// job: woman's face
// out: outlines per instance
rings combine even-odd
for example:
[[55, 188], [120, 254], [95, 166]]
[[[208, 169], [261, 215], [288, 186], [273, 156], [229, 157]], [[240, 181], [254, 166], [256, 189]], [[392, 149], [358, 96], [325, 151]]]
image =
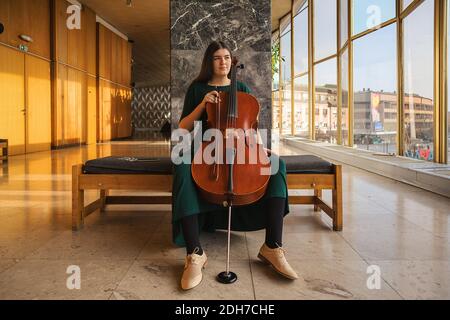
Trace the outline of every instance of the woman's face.
[[230, 52], [226, 49], [218, 49], [213, 55], [213, 71], [216, 76], [226, 76], [229, 74], [231, 67], [231, 56]]

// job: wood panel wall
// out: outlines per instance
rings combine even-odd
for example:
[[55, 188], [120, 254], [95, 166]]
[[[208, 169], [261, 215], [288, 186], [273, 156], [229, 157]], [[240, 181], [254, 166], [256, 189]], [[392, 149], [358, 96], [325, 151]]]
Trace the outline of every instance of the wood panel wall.
[[[0, 21], [4, 24], [5, 30], [0, 36], [0, 43], [2, 43], [17, 48], [20, 44], [24, 44], [28, 46], [29, 52], [50, 60], [51, 56], [50, 38], [50, 0], [0, 0]], [[18, 38], [22, 34], [32, 37], [33, 42], [27, 42]]]
[[[68, 30], [66, 23], [68, 18], [67, 9], [70, 3], [65, 0], [0, 0], [0, 21], [5, 25], [5, 30], [0, 36], [0, 138], [8, 138], [11, 155], [50, 149], [50, 146], [59, 147], [76, 144], [95, 143], [100, 140], [107, 140], [131, 136], [131, 44], [102, 25], [97, 25], [95, 12], [84, 5], [81, 11], [81, 29]], [[32, 37], [33, 42], [25, 42], [18, 37], [22, 34]], [[20, 44], [28, 45], [28, 54], [17, 49]]]
[[97, 142], [97, 125], [98, 121], [97, 112], [97, 78], [89, 75], [87, 77], [87, 128], [90, 128], [87, 133], [87, 144], [92, 144]]
[[25, 153], [25, 84], [24, 74], [25, 70], [24, 63], [24, 54], [13, 50], [2, 45], [0, 45], [0, 108], [1, 112], [0, 123], [0, 138], [9, 139], [9, 154], [13, 155]]
[[114, 139], [127, 137], [131, 136], [131, 77], [131, 68], [132, 48], [131, 44], [102, 25], [98, 23], [98, 73], [99, 77], [98, 86], [98, 99], [99, 124], [98, 133], [100, 141], [106, 141]]
[[96, 14], [85, 5], [81, 11], [81, 28], [69, 30], [66, 25], [68, 16], [67, 9], [71, 4], [64, 0], [54, 0], [53, 7], [53, 23], [55, 31], [53, 37], [54, 67], [54, 77], [53, 90], [54, 94], [53, 109], [53, 133], [52, 138], [53, 146], [57, 147], [88, 143], [96, 143], [97, 122], [91, 119], [96, 117], [96, 106], [92, 95], [96, 95], [96, 90], [88, 85], [96, 75], [97, 64], [96, 51]]
[[9, 154], [13, 155], [48, 150], [50, 149], [51, 141], [51, 91], [50, 62], [40, 58], [26, 54], [12, 48], [0, 45], [0, 122], [0, 138], [4, 138], [9, 140]]
[[98, 49], [99, 71], [98, 73], [100, 78], [122, 85], [129, 88], [131, 84], [131, 69], [132, 47], [130, 43], [114, 33], [102, 25], [98, 23]]
[[51, 148], [51, 66], [50, 62], [30, 55], [25, 55], [25, 77], [26, 99], [26, 153], [48, 150]]
[[71, 4], [64, 0], [55, 0], [54, 5], [54, 24], [55, 28], [54, 41], [54, 50], [55, 54], [54, 61], [79, 69], [95, 76], [96, 74], [96, 14], [89, 8], [84, 6], [81, 12], [81, 29], [77, 29], [69, 30], [66, 25], [68, 16], [67, 9]]
[[[50, 0], [29, 1], [25, 0], [0, 0], [0, 21], [4, 24], [5, 30], [0, 36], [0, 138], [5, 138], [9, 140], [9, 154], [13, 155], [46, 150], [50, 149], [51, 139], [51, 67], [50, 60], [51, 56], [50, 35]], [[29, 42], [20, 39], [19, 35], [26, 35], [31, 37], [33, 41]], [[17, 48], [21, 45], [28, 46], [28, 51], [21, 51]]]

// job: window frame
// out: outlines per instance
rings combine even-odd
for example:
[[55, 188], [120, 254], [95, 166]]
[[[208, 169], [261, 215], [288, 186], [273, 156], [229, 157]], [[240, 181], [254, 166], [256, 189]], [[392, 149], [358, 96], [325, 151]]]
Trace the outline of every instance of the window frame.
[[[396, 0], [396, 12], [395, 17], [381, 23], [375, 27], [353, 35], [353, 2], [358, 0], [337, 0], [336, 12], [337, 30], [337, 46], [335, 54], [325, 57], [319, 61], [315, 61], [314, 52], [314, 5], [316, 0], [307, 0], [307, 7], [302, 10], [308, 10], [308, 71], [296, 75], [294, 71], [295, 47], [295, 38], [294, 17], [300, 12], [293, 14], [295, 9], [304, 6], [304, 0], [292, 0], [291, 5], [290, 17], [291, 47], [291, 115], [294, 115], [294, 80], [298, 77], [308, 76], [309, 112], [309, 139], [315, 140], [315, 96], [315, 66], [330, 59], [336, 58], [337, 68], [337, 80], [338, 88], [337, 92], [338, 110], [338, 144], [353, 147], [354, 106], [353, 91], [353, 42], [357, 39], [395, 23], [397, 27], [397, 116], [397, 155], [403, 155], [404, 148], [403, 139], [403, 106], [404, 94], [403, 85], [404, 73], [402, 68], [403, 64], [403, 20], [416, 9], [426, 0], [413, 0], [406, 8], [402, 8], [403, 0]], [[434, 87], [434, 147], [435, 153], [433, 161], [447, 164], [447, 147], [449, 143], [447, 135], [449, 125], [447, 121], [448, 103], [448, 71], [447, 50], [450, 37], [446, 37], [450, 31], [447, 19], [450, 0], [442, 1], [435, 0], [434, 21]], [[342, 53], [347, 49], [348, 63], [348, 125], [348, 141], [342, 141], [342, 78], [341, 61]], [[347, 3], [347, 40], [341, 44], [341, 27], [343, 22], [341, 18], [341, 5], [343, 1]], [[294, 116], [291, 116], [291, 134], [295, 133]], [[283, 108], [280, 100], [280, 123], [282, 118]], [[280, 67], [280, 91], [281, 87], [282, 71]], [[286, 21], [287, 14], [278, 21]], [[280, 29], [277, 31], [281, 38]], [[284, 129], [280, 125], [280, 132]]]

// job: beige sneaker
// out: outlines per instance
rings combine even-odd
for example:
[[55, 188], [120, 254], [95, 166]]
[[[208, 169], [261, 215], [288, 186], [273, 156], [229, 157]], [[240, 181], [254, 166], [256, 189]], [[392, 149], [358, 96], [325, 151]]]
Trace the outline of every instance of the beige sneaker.
[[287, 261], [285, 257], [285, 250], [280, 247], [273, 249], [270, 248], [264, 243], [259, 252], [258, 257], [260, 259], [265, 263], [271, 265], [277, 272], [285, 277], [290, 279], [295, 280], [299, 278], [296, 272], [292, 268]]
[[207, 262], [207, 257], [205, 251], [201, 256], [197, 254], [198, 250], [197, 248], [192, 254], [186, 256], [185, 261], [184, 271], [181, 280], [181, 288], [184, 290], [188, 290], [193, 288], [197, 286], [202, 280], [202, 269], [206, 268]]

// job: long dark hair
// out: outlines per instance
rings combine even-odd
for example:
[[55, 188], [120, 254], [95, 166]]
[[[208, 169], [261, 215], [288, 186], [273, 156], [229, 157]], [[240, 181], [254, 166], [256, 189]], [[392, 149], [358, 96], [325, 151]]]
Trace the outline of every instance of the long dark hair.
[[[232, 51], [229, 48], [223, 41], [212, 41], [207, 48], [204, 55], [202, 63], [201, 70], [197, 78], [193, 82], [193, 83], [197, 82], [206, 83], [212, 79], [213, 73], [213, 62], [214, 54], [217, 50], [221, 49], [225, 49], [229, 51], [231, 60], [233, 59]], [[230, 79], [230, 74], [228, 76]]]

